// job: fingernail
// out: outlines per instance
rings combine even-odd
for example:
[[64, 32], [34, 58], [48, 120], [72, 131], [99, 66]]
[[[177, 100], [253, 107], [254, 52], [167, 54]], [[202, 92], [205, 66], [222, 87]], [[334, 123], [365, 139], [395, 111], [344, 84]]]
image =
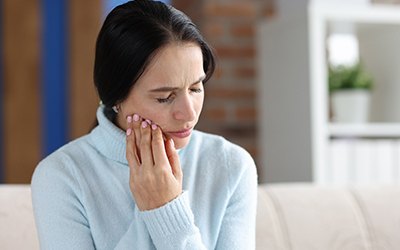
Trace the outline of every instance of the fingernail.
[[142, 127], [142, 128], [146, 128], [148, 125], [149, 124], [145, 121], [142, 121], [142, 125], [141, 123]]
[[128, 128], [126, 132], [127, 136], [128, 136], [132, 133], [132, 129], [130, 128]]
[[151, 120], [147, 119], [145, 120], [150, 126], [152, 124]]
[[140, 119], [139, 115], [135, 114], [133, 115], [133, 119], [135, 122], [139, 121], [139, 117]]
[[127, 117], [127, 122], [130, 123], [132, 122], [132, 117], [130, 116]]
[[171, 146], [174, 148], [175, 148], [175, 145], [173, 139], [170, 139]]
[[156, 124], [152, 124], [151, 126], [152, 130], [156, 130], [157, 129], [157, 125]]

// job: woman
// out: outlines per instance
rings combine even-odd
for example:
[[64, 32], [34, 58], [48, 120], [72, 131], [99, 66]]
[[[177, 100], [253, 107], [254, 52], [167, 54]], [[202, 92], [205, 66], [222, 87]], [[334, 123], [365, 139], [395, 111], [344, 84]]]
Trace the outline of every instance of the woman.
[[41, 249], [251, 249], [255, 246], [255, 221], [257, 177], [254, 162], [246, 151], [220, 137], [193, 130], [198, 120], [204, 100], [203, 84], [210, 78], [214, 70], [214, 59], [210, 49], [193, 23], [181, 12], [162, 3], [146, 0], [135, 0], [117, 7], [107, 17], [97, 39], [94, 75], [94, 81], [102, 103], [97, 111], [98, 125], [89, 134], [67, 144], [43, 160], [36, 169], [32, 181], [32, 192], [35, 217], [40, 241]]

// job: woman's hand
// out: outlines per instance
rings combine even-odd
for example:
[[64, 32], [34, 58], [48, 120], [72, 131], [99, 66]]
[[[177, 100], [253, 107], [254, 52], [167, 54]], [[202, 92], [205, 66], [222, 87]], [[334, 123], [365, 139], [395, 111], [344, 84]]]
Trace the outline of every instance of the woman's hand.
[[151, 124], [150, 121], [142, 119], [137, 115], [127, 117], [127, 136], [126, 155], [130, 170], [130, 189], [138, 207], [141, 211], [154, 209], [160, 207], [169, 202], [181, 194], [182, 190], [182, 173], [180, 165], [179, 158], [172, 139], [169, 139], [164, 142], [162, 131], [156, 124]]

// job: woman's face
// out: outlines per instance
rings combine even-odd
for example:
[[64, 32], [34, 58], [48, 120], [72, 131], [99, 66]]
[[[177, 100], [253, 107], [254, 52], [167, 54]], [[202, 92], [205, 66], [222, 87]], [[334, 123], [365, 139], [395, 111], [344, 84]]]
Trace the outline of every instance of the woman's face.
[[120, 110], [117, 117], [117, 125], [126, 131], [126, 117], [129, 115], [137, 114], [144, 119], [148, 119], [159, 126], [166, 135], [174, 140], [175, 146], [178, 149], [186, 146], [190, 138], [192, 129], [196, 125], [203, 106], [204, 96], [203, 81], [205, 77], [205, 73], [203, 69], [203, 61], [202, 52], [199, 46], [194, 43], [171, 43], [159, 51], [151, 61], [146, 70], [134, 85], [126, 99], [120, 105]]

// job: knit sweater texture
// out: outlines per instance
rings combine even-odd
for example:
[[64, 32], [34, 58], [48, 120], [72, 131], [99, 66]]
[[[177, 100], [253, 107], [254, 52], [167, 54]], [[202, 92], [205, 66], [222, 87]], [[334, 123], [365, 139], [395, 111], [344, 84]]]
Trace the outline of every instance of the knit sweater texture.
[[173, 250], [186, 249], [194, 250], [199, 249], [255, 249], [255, 226], [257, 191], [257, 176], [254, 161], [245, 150], [221, 137], [194, 130], [187, 146], [178, 151], [183, 173], [183, 192], [177, 198], [158, 208], [146, 211], [139, 211], [129, 187], [129, 168], [126, 158], [126, 140], [125, 133], [106, 118], [103, 112], [103, 107], [99, 107], [97, 114], [99, 125], [88, 134], [65, 145], [41, 161], [35, 170], [32, 180], [32, 194], [34, 213], [41, 249], [71, 250], [76, 249], [88, 250], [93, 249], [169, 249]]

